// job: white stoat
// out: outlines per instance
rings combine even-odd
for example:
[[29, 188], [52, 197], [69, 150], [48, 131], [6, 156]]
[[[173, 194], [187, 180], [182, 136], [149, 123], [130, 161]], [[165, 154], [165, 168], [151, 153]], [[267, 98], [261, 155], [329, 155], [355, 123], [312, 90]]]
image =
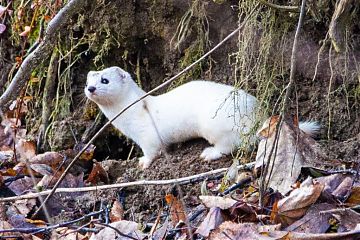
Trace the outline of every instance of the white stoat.
[[[248, 94], [242, 90], [238, 90], [231, 86], [207, 81], [193, 81], [182, 85], [164, 94], [157, 96], [149, 96], [134, 105], [117, 118], [112, 124], [123, 133], [137, 143], [145, 155], [139, 159], [141, 168], [147, 168], [165, 146], [169, 144], [200, 137], [205, 139], [214, 146], [205, 148], [200, 156], [206, 160], [214, 160], [230, 153], [241, 144], [243, 136], [250, 133], [256, 122], [257, 100], [254, 96]], [[85, 93], [87, 97], [96, 103], [108, 119], [112, 118], [126, 106], [145, 94], [131, 78], [130, 74], [118, 67], [111, 67], [100, 71], [89, 71], [87, 78], [87, 84], [85, 88]], [[310, 122], [305, 124], [303, 130], [309, 134], [317, 130], [316, 124]]]

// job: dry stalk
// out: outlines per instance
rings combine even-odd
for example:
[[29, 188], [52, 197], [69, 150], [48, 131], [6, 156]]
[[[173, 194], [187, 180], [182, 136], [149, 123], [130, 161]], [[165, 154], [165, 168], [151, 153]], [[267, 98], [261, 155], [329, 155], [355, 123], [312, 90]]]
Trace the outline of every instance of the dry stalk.
[[[302, 0], [301, 8], [297, 28], [295, 34], [292, 51], [291, 60], [291, 64], [289, 82], [287, 86], [282, 108], [275, 135], [275, 142], [271, 147], [269, 156], [262, 170], [261, 174], [261, 178], [259, 190], [260, 194], [260, 206], [263, 207], [264, 194], [267, 188], [270, 177], [272, 173], [273, 169], [269, 170], [270, 162], [275, 160], [276, 153], [277, 151], [280, 132], [282, 125], [288, 114], [287, 112], [289, 103], [291, 99], [290, 98], [295, 82], [296, 62], [296, 54], [298, 47], [298, 41], [300, 33], [303, 23], [305, 11], [306, 0]], [[267, 182], [266, 179], [266, 175], [269, 175]], [[271, 157], [273, 156], [275, 157], [272, 160]]]

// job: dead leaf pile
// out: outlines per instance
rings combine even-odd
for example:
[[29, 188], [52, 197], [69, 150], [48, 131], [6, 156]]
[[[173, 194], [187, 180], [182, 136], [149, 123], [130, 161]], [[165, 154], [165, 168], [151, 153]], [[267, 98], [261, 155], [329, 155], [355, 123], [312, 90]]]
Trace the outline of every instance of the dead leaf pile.
[[[21, 196], [25, 194], [40, 191], [51, 188], [60, 177], [68, 163], [67, 160], [75, 154], [76, 149], [59, 152], [48, 152], [37, 154], [35, 141], [26, 140], [26, 130], [22, 129], [21, 122], [18, 118], [4, 118], [0, 126], [0, 198], [14, 196]], [[0, 210], [3, 214], [0, 219], [0, 238], [6, 236], [12, 236], [26, 238], [44, 239], [45, 235], [37, 234], [31, 235], [29, 234], [43, 229], [47, 226], [42, 220], [36, 221], [30, 220], [31, 214], [39, 207], [39, 202], [35, 199], [20, 199], [13, 202], [0, 205]], [[78, 208], [73, 204], [73, 200], [82, 195], [74, 191], [73, 193], [55, 194], [47, 206], [46, 213], [49, 216], [56, 216], [65, 211], [70, 212]], [[62, 182], [59, 187], [72, 188], [85, 187], [84, 171], [76, 173], [68, 173]], [[94, 146], [90, 146], [86, 152], [86, 156], [81, 158], [80, 162], [86, 162], [92, 159], [94, 150]], [[103, 180], [103, 175], [96, 176], [104, 172], [98, 166], [92, 173], [92, 178]], [[55, 236], [58, 230], [67, 236], [71, 236], [75, 233], [69, 233], [70, 229], [58, 228], [53, 232]], [[14, 229], [23, 229], [18, 232], [6, 232], [5, 229]], [[11, 115], [12, 113], [6, 113]]]

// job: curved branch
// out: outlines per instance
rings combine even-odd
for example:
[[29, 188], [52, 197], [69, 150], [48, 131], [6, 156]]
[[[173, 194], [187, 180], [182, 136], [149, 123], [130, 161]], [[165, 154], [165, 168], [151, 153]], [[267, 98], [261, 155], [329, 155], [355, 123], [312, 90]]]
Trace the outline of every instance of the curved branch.
[[20, 92], [25, 85], [35, 67], [36, 67], [44, 60], [48, 58], [56, 41], [56, 37], [60, 30], [68, 21], [71, 16], [80, 11], [86, 0], [70, 0], [55, 16], [49, 23], [46, 30], [44, 38], [39, 44], [35, 50], [28, 55], [22, 63], [7, 89], [0, 98], [0, 107], [3, 112], [6, 112], [8, 107], [11, 103], [20, 93]]
[[282, 109], [282, 114], [283, 118], [286, 114], [287, 108], [289, 104], [292, 91], [293, 87], [295, 83], [295, 76], [297, 60], [296, 58], [296, 54], [298, 51], [298, 41], [301, 29], [303, 25], [304, 19], [305, 14], [306, 0], [302, 0], [300, 13], [298, 23], [296, 30], [292, 49], [291, 60], [290, 74], [289, 78], [289, 82], [286, 88], [286, 92], [285, 94], [284, 101]]

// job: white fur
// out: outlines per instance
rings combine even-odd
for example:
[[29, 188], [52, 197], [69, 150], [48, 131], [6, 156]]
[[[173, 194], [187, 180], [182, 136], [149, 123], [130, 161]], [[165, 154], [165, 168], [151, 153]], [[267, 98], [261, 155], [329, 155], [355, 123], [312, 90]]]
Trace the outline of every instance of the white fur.
[[311, 136], [314, 136], [320, 132], [321, 126], [320, 127], [319, 123], [311, 121], [304, 121], [299, 123], [299, 128], [307, 134]]
[[[231, 153], [235, 148], [239, 146], [244, 135], [250, 133], [256, 122], [255, 116], [257, 105], [257, 101], [255, 97], [231, 86], [207, 81], [193, 81], [182, 85], [164, 94], [157, 96], [149, 96], [126, 111], [114, 121], [113, 125], [139, 145], [143, 151], [144, 156], [140, 158], [140, 164], [143, 168], [147, 168], [165, 146], [174, 143], [194, 138], [201, 137], [205, 139], [214, 146], [204, 149], [200, 157], [206, 160], [214, 160]], [[99, 71], [92, 71], [88, 73], [87, 82], [85, 89], [86, 96], [97, 104], [108, 119], [112, 118], [126, 106], [145, 94], [132, 79], [129, 73], [117, 67], [112, 67]], [[305, 128], [311, 131], [316, 128], [311, 123], [305, 123]], [[97, 89], [92, 93], [88, 90], [91, 86]], [[108, 84], [101, 83], [102, 78], [108, 80]], [[254, 142], [254, 136], [249, 139]]]
[[[241, 143], [241, 135], [249, 132], [255, 123], [255, 116], [256, 98], [240, 90], [236, 90], [232, 87], [227, 85], [203, 81], [192, 81], [176, 88], [169, 92], [158, 96], [149, 96], [129, 109], [114, 121], [113, 125], [124, 134], [133, 140], [143, 149], [144, 157], [140, 158], [140, 164], [144, 168], [148, 167], [152, 161], [166, 145], [198, 137], [205, 138], [213, 147], [206, 148], [200, 156], [206, 160], [213, 160], [230, 153]], [[96, 72], [92, 71], [88, 73], [87, 82], [85, 89], [85, 94], [98, 105], [107, 118], [111, 119], [126, 106], [146, 93], [139, 88], [128, 73], [116, 66]], [[101, 77], [110, 80], [108, 84], [101, 84]], [[89, 86], [97, 89], [92, 93], [88, 92]]]

